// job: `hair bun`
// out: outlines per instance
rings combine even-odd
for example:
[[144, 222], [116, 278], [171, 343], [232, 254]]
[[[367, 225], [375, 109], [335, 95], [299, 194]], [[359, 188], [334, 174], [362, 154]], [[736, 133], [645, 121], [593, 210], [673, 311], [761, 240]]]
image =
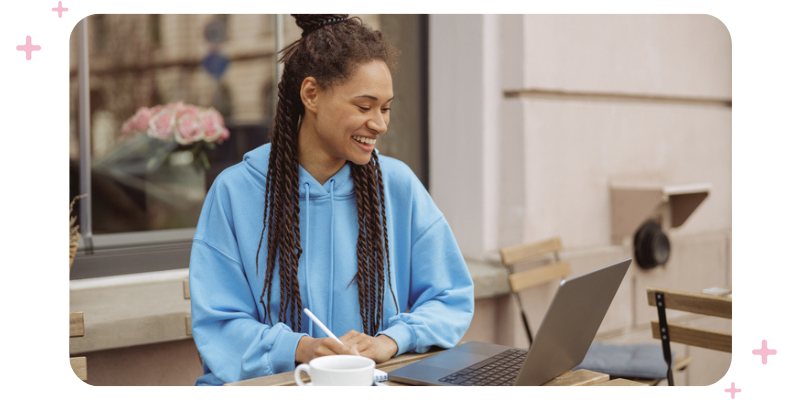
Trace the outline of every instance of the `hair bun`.
[[320, 28], [322, 23], [330, 19], [343, 18], [347, 18], [349, 14], [291, 14], [296, 20], [296, 25], [303, 30], [302, 35], [304, 37], [308, 34]]

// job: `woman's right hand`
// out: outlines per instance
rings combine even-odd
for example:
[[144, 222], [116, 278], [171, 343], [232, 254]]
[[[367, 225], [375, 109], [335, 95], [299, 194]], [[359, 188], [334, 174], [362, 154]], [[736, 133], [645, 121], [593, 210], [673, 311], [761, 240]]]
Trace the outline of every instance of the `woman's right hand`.
[[341, 354], [350, 355], [360, 355], [356, 348], [344, 345], [331, 338], [313, 338], [309, 336], [303, 336], [298, 343], [295, 358], [297, 362], [307, 363], [311, 360], [318, 357], [324, 356]]

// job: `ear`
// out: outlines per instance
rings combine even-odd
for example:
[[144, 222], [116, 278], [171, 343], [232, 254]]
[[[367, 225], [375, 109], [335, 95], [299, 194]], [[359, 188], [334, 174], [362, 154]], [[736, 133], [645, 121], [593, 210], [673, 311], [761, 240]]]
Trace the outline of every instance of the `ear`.
[[301, 84], [300, 95], [302, 101], [306, 109], [316, 113], [318, 110], [319, 96], [320, 98], [321, 89], [314, 77], [306, 77]]

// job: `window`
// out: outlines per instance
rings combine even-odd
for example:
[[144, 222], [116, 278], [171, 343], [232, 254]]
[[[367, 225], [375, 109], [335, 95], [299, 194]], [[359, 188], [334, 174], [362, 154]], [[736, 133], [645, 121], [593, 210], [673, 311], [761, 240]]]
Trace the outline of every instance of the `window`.
[[[277, 69], [275, 36], [278, 15], [93, 15], [80, 24], [87, 27], [88, 81], [81, 81], [79, 73], [79, 27], [71, 37], [70, 96], [70, 199], [81, 193], [81, 177], [86, 176], [91, 189], [90, 200], [76, 206], [75, 215], [83, 206], [88, 213], [86, 226], [78, 219], [84, 233], [70, 274], [73, 279], [188, 267], [192, 236], [207, 190], [221, 171], [241, 161], [245, 153], [265, 143], [269, 125], [273, 117]], [[381, 153], [404, 160], [426, 184], [427, 176], [426, 17], [413, 15], [359, 15], [366, 23], [385, 32], [403, 52], [394, 85], [396, 97], [389, 134], [379, 149]], [[124, 130], [122, 125], [141, 108], [180, 102], [220, 111], [230, 138], [204, 151]], [[300, 37], [300, 30], [290, 15], [282, 15], [283, 46]], [[90, 143], [88, 158], [90, 165], [81, 166], [81, 137]], [[81, 109], [80, 92], [82, 86], [89, 94], [88, 113]], [[81, 133], [80, 115], [88, 114], [89, 129]]]

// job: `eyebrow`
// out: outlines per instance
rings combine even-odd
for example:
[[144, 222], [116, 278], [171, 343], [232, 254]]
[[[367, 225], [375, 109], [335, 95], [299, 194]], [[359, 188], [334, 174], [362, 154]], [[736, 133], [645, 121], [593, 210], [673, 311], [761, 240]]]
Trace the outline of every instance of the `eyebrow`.
[[[365, 94], [357, 96], [353, 97], [355, 98], [368, 98], [374, 101], [378, 101], [379, 99], [373, 96]], [[389, 99], [386, 102], [391, 101], [395, 98], [393, 97]]]

